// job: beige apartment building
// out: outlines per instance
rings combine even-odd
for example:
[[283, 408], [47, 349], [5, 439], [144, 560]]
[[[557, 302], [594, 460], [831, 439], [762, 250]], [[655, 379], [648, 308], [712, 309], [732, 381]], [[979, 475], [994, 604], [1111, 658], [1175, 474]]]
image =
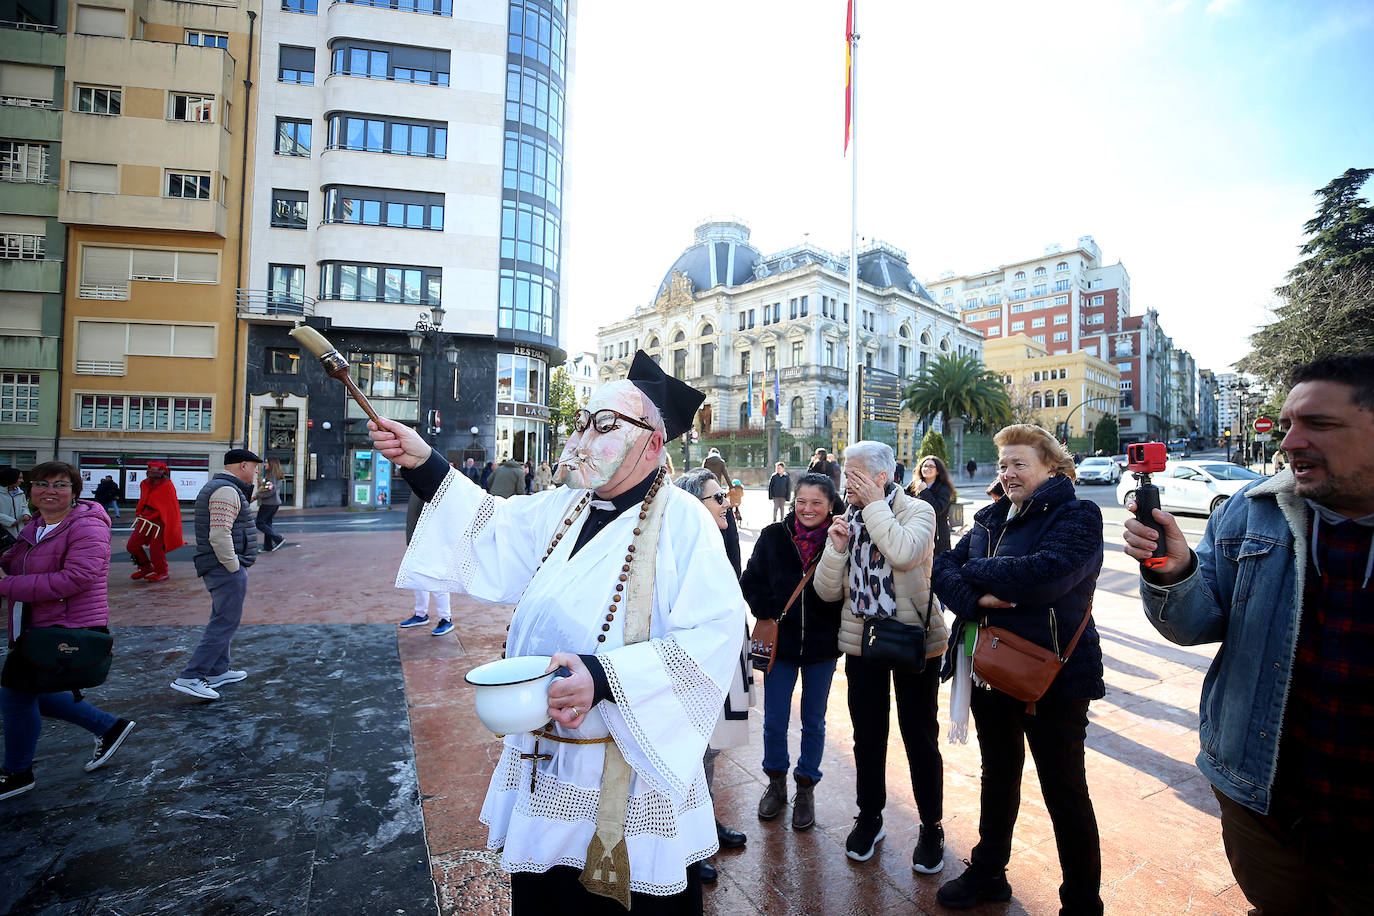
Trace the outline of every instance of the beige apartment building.
[[246, 3], [185, 3], [162, 0], [85, 0], [72, 4], [67, 48], [58, 217], [69, 228], [58, 452], [96, 480], [111, 473], [132, 499], [148, 459], [167, 460], [182, 498], [192, 497], [230, 443], [242, 436], [242, 344], [234, 306], [246, 241], [240, 237], [253, 104], [247, 86], [256, 15]]
[[1118, 415], [1120, 373], [1112, 364], [1081, 350], [1067, 353], [1050, 353], [1046, 344], [1023, 334], [1016, 334], [1008, 337], [986, 340], [983, 352], [985, 365], [1003, 379], [1014, 404], [1027, 408], [1034, 422], [1046, 429], [1071, 439], [1085, 439], [1092, 443], [1093, 431], [1104, 417]]

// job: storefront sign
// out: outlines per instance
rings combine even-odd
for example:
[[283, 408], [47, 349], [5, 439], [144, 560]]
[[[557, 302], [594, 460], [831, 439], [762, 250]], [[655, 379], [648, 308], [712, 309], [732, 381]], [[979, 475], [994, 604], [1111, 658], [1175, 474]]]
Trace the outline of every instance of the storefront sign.
[[548, 422], [552, 416], [549, 408], [543, 405], [524, 403], [516, 403], [501, 401], [497, 403], [497, 414], [501, 416], [512, 416], [533, 419]]

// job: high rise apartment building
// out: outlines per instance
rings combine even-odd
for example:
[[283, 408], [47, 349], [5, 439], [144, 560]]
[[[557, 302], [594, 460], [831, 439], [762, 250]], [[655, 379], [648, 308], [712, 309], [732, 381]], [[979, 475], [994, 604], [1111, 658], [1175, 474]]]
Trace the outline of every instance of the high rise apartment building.
[[57, 218], [58, 175], [61, 158], [62, 103], [65, 67], [67, 7], [66, 3], [5, 0], [0, 6], [0, 466], [28, 467], [51, 452], [56, 435], [60, 381], [58, 356], [60, 333], [65, 234]]
[[287, 500], [297, 505], [336, 505], [354, 500], [358, 474], [373, 473], [362, 412], [286, 332], [300, 320], [319, 329], [350, 359], [354, 379], [384, 415], [419, 426], [450, 457], [541, 459], [547, 456], [547, 373], [564, 362], [561, 282], [564, 131], [575, 3], [570, 0], [411, 0], [287, 0], [264, 8], [256, 139], [251, 155], [255, 180], [246, 218], [253, 228], [238, 312], [247, 325], [247, 441], [287, 470]]
[[1102, 265], [1100, 248], [1091, 236], [1082, 236], [1075, 247], [1065, 252], [1057, 245], [1048, 246], [1041, 256], [1006, 264], [990, 270], [964, 275], [947, 272], [926, 285], [942, 306], [958, 311], [965, 323], [979, 330], [989, 340], [1020, 333], [1047, 347], [1049, 355], [1060, 355], [1082, 350], [1089, 355], [1106, 358], [1105, 336], [1120, 329], [1123, 319], [1130, 314], [1130, 279], [1122, 263]]
[[89, 476], [115, 475], [131, 498], [148, 459], [167, 460], [182, 497], [192, 496], [238, 432], [236, 417], [242, 407], [239, 367], [242, 347], [235, 315], [235, 296], [243, 251], [238, 212], [246, 190], [244, 166], [251, 129], [248, 62], [254, 42], [254, 15], [247, 2], [184, 3], [161, 0], [92, 0], [69, 5], [57, 216], [67, 229], [58, 456], [76, 462]]

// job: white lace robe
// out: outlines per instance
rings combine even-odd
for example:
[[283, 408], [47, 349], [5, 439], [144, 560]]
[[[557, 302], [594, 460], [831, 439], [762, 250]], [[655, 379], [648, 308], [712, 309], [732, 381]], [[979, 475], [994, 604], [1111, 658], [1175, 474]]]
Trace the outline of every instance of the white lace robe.
[[[605, 643], [597, 643], [638, 520], [638, 508], [629, 509], [604, 528], [574, 556], [569, 556], [589, 509], [572, 525], [542, 568], [534, 571], [562, 521], [587, 492], [563, 488], [503, 500], [489, 496], [460, 473], [451, 471], [421, 517], [396, 579], [399, 587], [466, 593], [495, 603], [519, 603], [508, 634], [508, 656], [596, 652], [602, 663], [615, 700], [597, 703], [578, 730], [557, 729], [560, 734], [583, 739], [611, 735], [633, 770], [625, 830], [634, 891], [666, 896], [684, 890], [686, 865], [710, 856], [718, 848], [714, 817], [701, 759], [739, 655], [739, 636], [745, 622], [745, 606], [716, 525], [700, 502], [678, 488], [663, 485], [656, 498], [667, 501], [657, 549], [639, 548], [635, 562], [655, 562], [654, 599], [649, 641], [627, 646], [623, 642], [623, 611], [617, 611]], [[518, 756], [532, 751], [536, 739], [529, 733], [507, 736], [484, 802], [480, 820], [489, 827], [488, 848], [503, 850], [502, 864], [507, 871], [542, 872], [555, 865], [583, 866], [597, 815], [604, 746], [539, 742], [539, 751], [554, 758], [539, 762], [535, 792], [530, 793], [530, 762]]]

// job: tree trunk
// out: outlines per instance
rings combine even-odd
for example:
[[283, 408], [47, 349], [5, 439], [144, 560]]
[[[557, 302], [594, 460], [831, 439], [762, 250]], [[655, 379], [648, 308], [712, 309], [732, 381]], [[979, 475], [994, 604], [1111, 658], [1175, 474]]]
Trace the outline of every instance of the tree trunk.
[[954, 439], [954, 457], [952, 466], [957, 469], [963, 468], [965, 463], [963, 453], [963, 436], [965, 420], [961, 417], [947, 419], [947, 424]]

